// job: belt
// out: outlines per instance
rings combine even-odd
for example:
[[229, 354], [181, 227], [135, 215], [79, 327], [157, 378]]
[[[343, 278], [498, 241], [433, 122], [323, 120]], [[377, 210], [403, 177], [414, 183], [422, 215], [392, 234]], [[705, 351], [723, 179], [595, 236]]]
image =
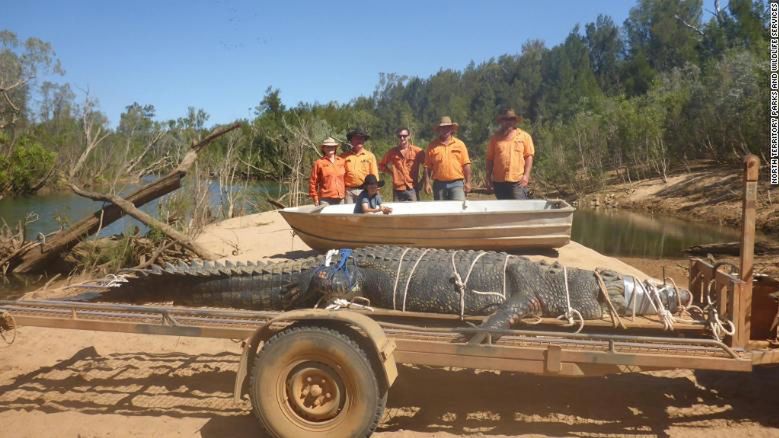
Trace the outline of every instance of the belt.
[[448, 180], [434, 180], [434, 182], [445, 183], [451, 183], [465, 180], [461, 178], [462, 179]]

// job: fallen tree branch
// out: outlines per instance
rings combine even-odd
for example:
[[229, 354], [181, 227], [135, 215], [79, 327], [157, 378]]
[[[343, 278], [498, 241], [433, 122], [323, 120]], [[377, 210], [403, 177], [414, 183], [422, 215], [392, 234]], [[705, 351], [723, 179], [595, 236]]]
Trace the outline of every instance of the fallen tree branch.
[[177, 242], [170, 240], [165, 242], [156, 249], [155, 250], [149, 259], [142, 263], [141, 263], [132, 269], [144, 269], [156, 263], [156, 260], [171, 246]]
[[[17, 253], [13, 257], [6, 260], [8, 272], [24, 273], [39, 270], [53, 257], [60, 253], [73, 247], [83, 238], [96, 232], [101, 225], [105, 227], [120, 218], [124, 213], [120, 207], [114, 204], [109, 204], [56, 235], [46, 243], [38, 243]], [[123, 199], [138, 207], [175, 190], [181, 186], [181, 179], [185, 176], [197, 157], [198, 152], [215, 139], [224, 134], [238, 128], [240, 124], [235, 124], [215, 131], [198, 143], [192, 146], [180, 164], [172, 171], [156, 181], [141, 188]]]
[[268, 197], [265, 198], [268, 203], [279, 209], [283, 209], [288, 207], [284, 204], [272, 198]]
[[190, 238], [169, 225], [158, 220], [137, 208], [132, 203], [117, 195], [107, 194], [102, 194], [85, 190], [70, 182], [69, 187], [78, 195], [97, 201], [101, 201], [110, 202], [122, 209], [126, 213], [150, 227], [157, 228], [167, 236], [176, 241], [202, 258], [206, 260], [217, 260], [219, 257], [193, 241]]

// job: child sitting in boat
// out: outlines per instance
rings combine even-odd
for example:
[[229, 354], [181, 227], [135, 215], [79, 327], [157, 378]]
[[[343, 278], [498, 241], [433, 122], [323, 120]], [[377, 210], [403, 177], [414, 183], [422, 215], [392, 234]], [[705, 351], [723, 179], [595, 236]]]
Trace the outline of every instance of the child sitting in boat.
[[382, 206], [382, 199], [378, 189], [384, 185], [384, 181], [378, 181], [375, 175], [369, 173], [365, 178], [364, 182], [362, 186], [363, 190], [355, 201], [354, 213], [376, 213], [380, 212], [384, 214], [389, 214], [392, 212], [392, 208], [386, 206]]

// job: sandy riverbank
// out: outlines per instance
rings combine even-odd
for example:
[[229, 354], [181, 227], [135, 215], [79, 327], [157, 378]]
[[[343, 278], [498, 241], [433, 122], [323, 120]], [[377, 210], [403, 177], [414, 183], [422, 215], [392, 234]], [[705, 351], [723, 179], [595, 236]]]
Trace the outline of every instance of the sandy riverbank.
[[[743, 192], [743, 176], [740, 169], [708, 166], [704, 163], [700, 163], [687, 171], [670, 175], [665, 182], [659, 177], [633, 182], [618, 181], [615, 177], [603, 190], [586, 195], [579, 200], [581, 206], [613, 206], [709, 223], [729, 225], [736, 228], [740, 227]], [[756, 227], [759, 232], [768, 234], [773, 238], [779, 238], [779, 187], [768, 184], [767, 169], [762, 169], [763, 174], [758, 181]]]
[[[123, 437], [172, 436], [233, 437], [258, 436], [259, 430], [246, 402], [233, 403], [231, 390], [241, 348], [233, 341], [28, 328], [21, 328], [13, 346], [0, 346], [0, 437]], [[489, 437], [524, 436], [779, 436], [779, 418], [775, 410], [779, 388], [777, 368], [752, 374], [661, 372], [574, 379], [453, 370], [440, 370], [403, 366], [397, 383], [391, 390], [386, 417], [376, 437], [450, 437], [466, 435]], [[198, 241], [213, 251], [234, 260], [304, 256], [310, 250], [292, 234], [277, 213], [271, 212], [226, 221], [208, 228]], [[560, 262], [584, 268], [606, 267], [643, 276], [637, 269], [574, 243], [560, 250]]]

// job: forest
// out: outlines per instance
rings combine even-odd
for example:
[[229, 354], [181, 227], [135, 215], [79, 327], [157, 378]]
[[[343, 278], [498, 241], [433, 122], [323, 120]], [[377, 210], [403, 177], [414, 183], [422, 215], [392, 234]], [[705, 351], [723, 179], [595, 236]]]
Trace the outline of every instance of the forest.
[[[747, 150], [760, 156], [768, 142], [768, 3], [764, 0], [732, 0], [712, 11], [703, 9], [702, 0], [638, 0], [621, 25], [606, 15], [572, 29], [563, 42], [550, 48], [542, 40], [517, 41], [517, 53], [502, 54], [459, 70], [444, 68], [429, 77], [412, 77], [397, 73], [380, 73], [373, 93], [342, 103], [299, 103], [293, 107], [282, 104], [283, 91], [270, 85], [257, 101], [253, 117], [237, 121], [242, 127], [222, 137], [200, 155], [198, 171], [225, 184], [252, 179], [287, 181], [290, 191], [287, 204], [305, 202], [304, 182], [321, 140], [330, 135], [344, 142], [347, 129], [360, 125], [373, 135], [367, 146], [379, 156], [394, 144], [396, 128], [411, 127], [415, 143], [424, 147], [433, 135], [433, 124], [441, 115], [449, 115], [461, 125], [458, 135], [468, 146], [476, 169], [476, 186], [483, 177], [483, 155], [500, 107], [513, 107], [525, 118], [521, 126], [533, 135], [537, 152], [534, 179], [539, 188], [581, 193], [601, 188], [610, 172], [626, 180], [668, 176], [669, 172], [701, 159], [727, 164], [739, 159]], [[95, 97], [66, 83], [40, 79], [65, 74], [53, 46], [33, 36], [22, 41], [11, 29], [0, 31], [0, 197], [30, 195], [42, 190], [66, 189], [69, 181], [84, 187], [121, 187], [120, 183], [166, 172], [174, 168], [190, 145], [210, 132], [208, 109], [193, 108], [176, 120], [158, 120], [153, 103], [129, 102], [115, 127], [109, 124]]]

